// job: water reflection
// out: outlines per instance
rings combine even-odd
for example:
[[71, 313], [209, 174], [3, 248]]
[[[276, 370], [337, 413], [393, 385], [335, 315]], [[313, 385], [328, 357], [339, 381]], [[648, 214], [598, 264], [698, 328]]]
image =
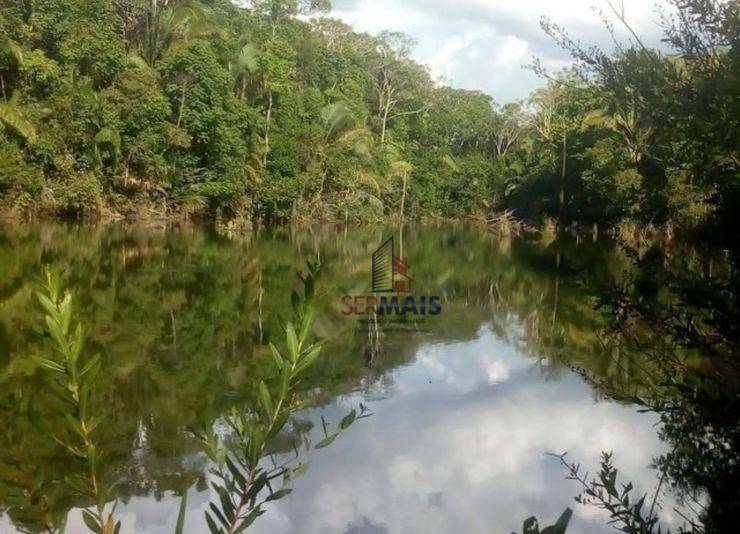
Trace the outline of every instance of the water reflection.
[[[198, 439], [189, 431], [204, 414], [217, 419], [236, 405], [252, 402], [271, 361], [267, 344], [283, 336], [277, 317], [289, 315], [287, 294], [294, 272], [308, 259], [322, 260], [327, 293], [322, 297], [315, 330], [331, 348], [309, 373], [302, 387], [318, 396], [321, 406], [302, 412], [294, 432], [320, 440], [320, 414], [335, 422], [361, 401], [376, 413], [327, 449], [305, 455], [312, 465], [289, 498], [266, 505], [267, 513], [252, 526], [256, 532], [518, 532], [525, 517], [557, 518], [578, 490], [546, 452], [567, 452], [594, 470], [602, 450], [615, 450], [615, 462], [641, 492], [651, 492], [657, 483], [651, 459], [671, 451], [660, 438], [657, 415], [638, 412], [634, 405], [609, 399], [570, 369], [583, 368], [606, 383], [640, 389], [645, 380], [634, 360], [623, 361], [614, 340], [605, 335], [609, 316], [594, 309], [607, 286], [641, 268], [626, 254], [610, 244], [508, 241], [464, 227], [408, 228], [404, 236], [405, 255], [411, 259], [415, 285], [443, 297], [444, 313], [426, 324], [430, 334], [411, 338], [383, 337], [368, 359], [366, 337], [353, 335], [356, 322], [341, 315], [340, 295], [367, 292], [371, 253], [386, 236], [382, 229], [276, 231], [228, 237], [193, 227], [158, 229], [135, 226], [40, 226], [4, 227], [0, 233], [0, 363], [2, 375], [0, 450], [17, 454], [0, 456], [0, 529], [43, 531], [43, 509], [67, 516], [67, 532], [84, 531], [78, 503], [57, 483], [68, 468], [55, 445], [28, 421], [27, 400], [40, 396], [41, 375], [26, 363], [26, 355], [40, 348], [39, 315], [31, 297], [43, 263], [66, 269], [65, 284], [75, 293], [80, 320], [88, 326], [89, 350], [102, 352], [106, 371], [97, 390], [104, 417], [117, 423], [104, 429], [108, 468], [119, 476], [121, 532], [174, 532], [183, 503], [185, 532], [204, 532], [204, 512], [215, 497]], [[605, 514], [591, 507], [575, 507], [568, 532], [603, 531]], [[668, 494], [660, 518], [673, 527], [681, 521], [673, 509], [681, 504]], [[16, 499], [19, 486], [35, 490], [37, 497]], [[40, 485], [28, 482], [28, 473], [37, 473]]]
[[[366, 519], [397, 532], [452, 532], [464, 525], [468, 532], [507, 531], [519, 530], [522, 520], [536, 510], [539, 516], [556, 518], [571, 501], [573, 486], [563, 478], [556, 463], [542, 452], [565, 449], [578, 458], [597, 458], [602, 450], [616, 450], [623, 470], [634, 475], [635, 484], [648, 490], [654, 482], [654, 475], [647, 468], [652, 456], [666, 451], [653, 429], [656, 418], [615, 402], [594, 402], [589, 387], [573, 375], [558, 381], [548, 380], [539, 367], [497, 339], [489, 329], [483, 329], [474, 341], [441, 345], [424, 350], [414, 364], [391, 373], [390, 380], [397, 386], [388, 397], [373, 404], [376, 418], [357, 430], [323, 458], [312, 459], [314, 470], [301, 482], [307, 497], [283, 502], [258, 528], [258, 532], [345, 532]], [[578, 509], [571, 523], [571, 532], [601, 531], [604, 517], [588, 509]], [[466, 358], [473, 362], [470, 368], [444, 364]], [[491, 376], [490, 369], [506, 369], [506, 373]]]

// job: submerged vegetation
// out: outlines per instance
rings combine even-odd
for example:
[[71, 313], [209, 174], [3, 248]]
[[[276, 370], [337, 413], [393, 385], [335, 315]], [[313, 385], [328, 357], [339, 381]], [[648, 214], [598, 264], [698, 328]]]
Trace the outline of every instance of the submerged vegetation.
[[[87, 216], [206, 217], [239, 222], [310, 219], [369, 220], [385, 217], [478, 216], [488, 219], [503, 211], [521, 220], [557, 219], [560, 225], [612, 225], [623, 219], [640, 228], [649, 223], [678, 229], [698, 227], [728, 228], [740, 196], [738, 137], [739, 10], [737, 1], [672, 0], [674, 10], [660, 18], [670, 54], [648, 49], [636, 34], [609, 53], [577, 43], [551, 21], [542, 20], [543, 30], [575, 57], [573, 69], [554, 75], [534, 66], [549, 82], [525, 101], [500, 105], [483, 93], [436, 85], [426, 68], [411, 59], [412, 42], [403, 35], [387, 32], [374, 36], [358, 33], [342, 22], [320, 16], [329, 9], [329, 0], [254, 0], [241, 7], [225, 0], [3, 0], [0, 15], [0, 199], [5, 213]], [[627, 24], [624, 14], [611, 3], [618, 24]]]

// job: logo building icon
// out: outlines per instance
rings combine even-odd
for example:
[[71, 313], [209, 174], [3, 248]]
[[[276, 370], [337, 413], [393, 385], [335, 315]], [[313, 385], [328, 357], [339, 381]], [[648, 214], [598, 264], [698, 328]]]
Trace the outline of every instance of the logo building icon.
[[407, 293], [411, 291], [411, 284], [412, 280], [408, 275], [409, 264], [407, 259], [396, 256], [394, 246], [394, 239], [390, 236], [372, 255], [372, 292], [377, 293], [388, 293], [392, 292], [401, 293]]

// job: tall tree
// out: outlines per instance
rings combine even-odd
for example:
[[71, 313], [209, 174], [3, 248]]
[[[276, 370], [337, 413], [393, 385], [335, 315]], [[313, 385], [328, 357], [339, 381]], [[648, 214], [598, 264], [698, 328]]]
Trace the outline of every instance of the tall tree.
[[[428, 75], [424, 69], [409, 59], [411, 49], [414, 43], [412, 39], [400, 33], [394, 32], [382, 32], [376, 42], [376, 47], [370, 58], [370, 67], [375, 76], [375, 95], [377, 107], [377, 116], [380, 132], [380, 146], [386, 143], [387, 129], [390, 122], [402, 116], [419, 114], [428, 107], [424, 104], [419, 105], [415, 98], [420, 90], [428, 88], [429, 84]], [[409, 109], [408, 104], [414, 106]]]

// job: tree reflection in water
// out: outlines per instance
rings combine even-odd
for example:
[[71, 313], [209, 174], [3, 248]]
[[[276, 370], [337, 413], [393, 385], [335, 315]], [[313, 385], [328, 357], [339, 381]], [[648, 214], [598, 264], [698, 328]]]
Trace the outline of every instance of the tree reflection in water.
[[[0, 243], [0, 508], [19, 531], [40, 532], [61, 528], [71, 510], [95, 504], [70, 491], [64, 477], [83, 476], [87, 470], [47, 436], [66, 433], [58, 400], [29, 354], [44, 353], [43, 319], [33, 296], [41, 262], [65, 270], [64, 283], [75, 296], [75, 311], [86, 328], [87, 354], [101, 353], [102, 368], [90, 404], [106, 423], [98, 427], [100, 447], [106, 451], [101, 468], [116, 482], [115, 495], [123, 505], [138, 496], [159, 500], [169, 492], [185, 498], [189, 488], [203, 492], [214, 479], [213, 464], [201, 454], [203, 421], [222, 424], [218, 447], [239, 447], [231, 410], [248, 408], [255, 418], [263, 380], [273, 401], [277, 393], [275, 363], [269, 343], [282, 346], [287, 331], [277, 318], [293, 315], [284, 291], [305, 258], [322, 257], [326, 292], [317, 296], [315, 330], [330, 350], [303, 374], [296, 395], [321, 403], [362, 387], [392, 393], [391, 372], [413, 362], [421, 343], [468, 341], [484, 326], [532, 359], [548, 381], [578, 370], [594, 387], [594, 394], [655, 411], [663, 420], [658, 430], [670, 451], [656, 460], [656, 484], [663, 477], [662, 489], [681, 490], [707, 531], [716, 531], [737, 513], [737, 368], [737, 322], [735, 260], [722, 253], [709, 257], [686, 248], [656, 249], [633, 256], [609, 242], [538, 241], [500, 238], [458, 226], [406, 230], [403, 252], [410, 257], [416, 286], [440, 289], [445, 314], [426, 325], [431, 333], [426, 339], [391, 340], [374, 331], [372, 338], [354, 336], [355, 323], [342, 317], [337, 297], [367, 292], [370, 254], [387, 233], [377, 228], [300, 232], [282, 230], [227, 237], [189, 226], [161, 229], [122, 225], [100, 226], [25, 225], [3, 227]], [[278, 465], [314, 431], [296, 418], [274, 440], [259, 468], [269, 468], [269, 453], [274, 453]], [[224, 459], [221, 467], [225, 476], [234, 476]]]
[[[593, 374], [584, 368], [576, 369], [596, 387], [614, 399], [632, 403], [659, 415], [661, 423], [659, 435], [670, 447], [670, 452], [654, 459], [658, 480], [654, 495], [632, 496], [632, 482], [619, 485], [611, 453], [603, 453], [600, 472], [593, 478], [581, 472], [580, 464], [567, 462], [565, 453], [557, 457], [569, 476], [583, 487], [576, 502], [605, 509], [620, 531], [642, 534], [665, 531], [659, 516], [661, 493], [668, 485], [681, 496], [689, 513], [673, 509], [685, 521], [678, 531], [692, 533], [723, 532], [736, 526], [740, 511], [740, 487], [737, 483], [740, 463], [740, 356], [737, 345], [740, 320], [737, 297], [738, 273], [735, 261], [722, 263], [718, 271], [711, 268], [713, 260], [690, 254], [681, 257], [677, 268], [654, 270], [655, 258], [642, 271], [621, 281], [614, 291], [603, 296], [600, 304], [610, 308], [613, 323], [606, 335], [619, 357], [611, 353], [620, 369], [627, 362], [639, 370], [643, 383], [637, 388]], [[666, 266], [670, 252], [654, 249], [648, 252]], [[645, 251], [636, 262], [644, 261]]]

